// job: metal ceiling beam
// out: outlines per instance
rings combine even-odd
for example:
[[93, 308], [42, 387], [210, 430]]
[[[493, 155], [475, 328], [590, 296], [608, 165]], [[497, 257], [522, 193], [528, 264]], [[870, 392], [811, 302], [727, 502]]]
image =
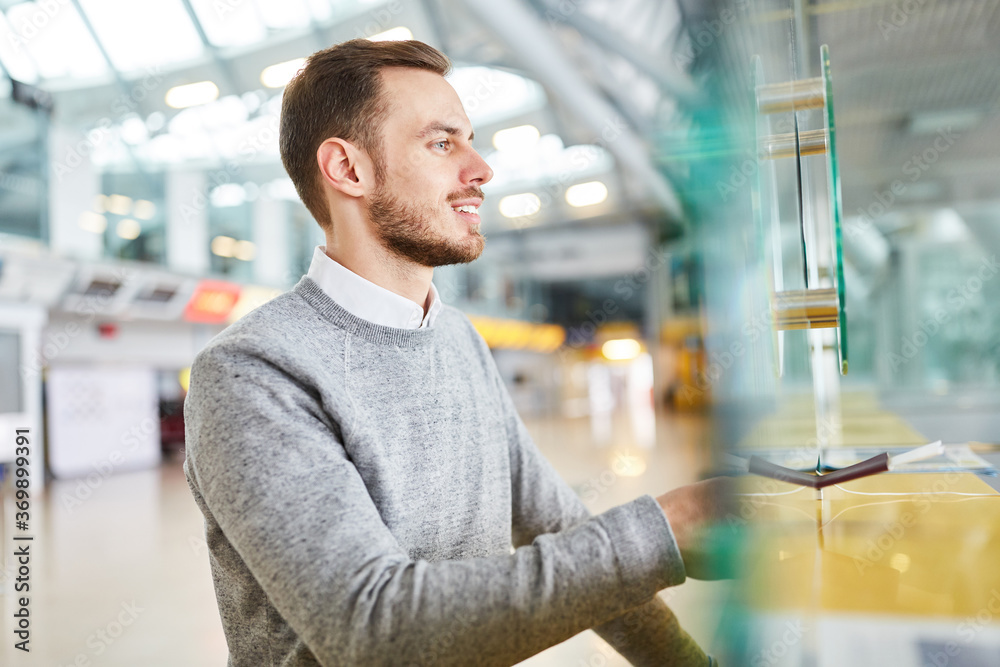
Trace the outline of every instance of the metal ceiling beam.
[[[79, 0], [71, 0], [72, 4], [76, 10], [86, 30], [90, 35], [105, 61], [119, 87], [127, 99], [134, 101], [136, 110], [143, 112], [139, 115], [146, 115], [143, 102], [135, 98], [129, 84], [124, 78], [122, 74], [115, 66], [111, 58]], [[123, 141], [125, 149], [132, 161], [138, 174], [152, 186], [153, 178], [143, 166], [135, 152], [133, 146]]]
[[180, 0], [204, 47], [220, 71], [232, 93], [238, 95], [243, 92], [230, 61], [222, 57], [217, 46], [211, 42], [192, 5], [190, 0]]
[[686, 74], [672, 67], [665, 58], [654, 56], [629, 43], [605, 26], [587, 16], [579, 7], [574, 7], [575, 11], [568, 12], [560, 11], [558, 2], [551, 0], [540, 0], [546, 9], [546, 15], [573, 27], [588, 39], [606, 49], [624, 58], [638, 70], [653, 80], [666, 93], [687, 105], [698, 105], [701, 95], [697, 87]]
[[601, 145], [611, 152], [622, 166], [643, 184], [668, 215], [683, 225], [685, 219], [682, 206], [672, 186], [651, 162], [646, 144], [627, 127], [615, 122], [620, 116], [608, 101], [592, 89], [555, 42], [551, 32], [545, 29], [536, 13], [529, 9], [522, 0], [466, 0], [467, 7], [498, 35], [514, 53], [522, 57], [524, 67], [553, 93], [589, 127]]

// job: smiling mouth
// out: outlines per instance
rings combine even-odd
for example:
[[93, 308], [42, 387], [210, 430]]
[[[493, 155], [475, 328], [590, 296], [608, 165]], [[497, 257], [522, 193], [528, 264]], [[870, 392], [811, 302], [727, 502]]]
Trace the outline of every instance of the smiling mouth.
[[453, 211], [462, 218], [471, 224], [478, 224], [481, 222], [477, 206], [469, 205], [465, 205], [463, 206], [453, 207]]

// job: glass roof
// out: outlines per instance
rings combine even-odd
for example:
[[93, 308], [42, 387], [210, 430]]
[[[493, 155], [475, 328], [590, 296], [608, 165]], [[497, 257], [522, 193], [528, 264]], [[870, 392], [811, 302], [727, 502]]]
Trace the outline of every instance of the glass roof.
[[101, 50], [102, 46], [116, 71], [127, 73], [171, 67], [204, 56], [206, 46], [199, 31], [199, 26], [210, 46], [225, 48], [259, 43], [279, 31], [308, 28], [311, 24], [326, 24], [336, 18], [366, 10], [377, 1], [315, 0], [190, 0], [193, 18], [182, 0], [79, 0], [86, 22], [71, 2], [22, 2], [7, 0], [0, 4], [0, 66], [14, 79], [35, 84], [52, 79], [89, 79], [108, 74], [110, 68]]
[[[132, 71], [147, 68], [157, 68], [193, 59], [201, 55], [203, 48], [199, 35], [180, 0], [160, 0], [137, 2], [133, 0], [79, 0], [83, 10], [108, 54], [115, 68], [121, 71]], [[58, 52], [69, 58], [74, 58], [73, 53], [60, 48]]]
[[107, 65], [96, 44], [73, 5], [69, 3], [54, 3], [43, 5], [32, 2], [25, 2], [13, 6], [0, 16], [0, 60], [12, 78], [36, 84], [40, 79], [66, 77], [88, 78], [107, 72]]

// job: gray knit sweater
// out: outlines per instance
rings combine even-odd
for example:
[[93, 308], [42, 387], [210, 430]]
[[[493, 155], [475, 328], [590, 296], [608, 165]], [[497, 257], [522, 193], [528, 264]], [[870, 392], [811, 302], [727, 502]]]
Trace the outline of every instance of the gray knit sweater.
[[461, 311], [446, 305], [432, 328], [396, 329], [361, 320], [338, 305], [311, 278], [303, 277], [294, 288], [251, 312], [218, 335], [195, 357], [184, 412], [186, 427], [185, 475], [203, 515], [217, 599], [233, 667], [431, 665], [512, 665], [591, 627], [636, 665], [707, 665], [708, 658], [681, 628], [656, 592], [685, 580], [683, 564], [666, 517], [653, 497], [646, 495], [594, 517], [538, 451], [512, 403], [484, 341]]

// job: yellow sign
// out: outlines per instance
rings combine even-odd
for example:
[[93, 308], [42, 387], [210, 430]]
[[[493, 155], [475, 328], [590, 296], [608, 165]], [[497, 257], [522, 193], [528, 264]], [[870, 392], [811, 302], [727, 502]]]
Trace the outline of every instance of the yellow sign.
[[516, 320], [475, 316], [469, 316], [470, 320], [489, 346], [494, 349], [523, 349], [546, 353], [553, 352], [562, 345], [566, 336], [565, 331], [562, 326], [551, 324], [540, 324]]

